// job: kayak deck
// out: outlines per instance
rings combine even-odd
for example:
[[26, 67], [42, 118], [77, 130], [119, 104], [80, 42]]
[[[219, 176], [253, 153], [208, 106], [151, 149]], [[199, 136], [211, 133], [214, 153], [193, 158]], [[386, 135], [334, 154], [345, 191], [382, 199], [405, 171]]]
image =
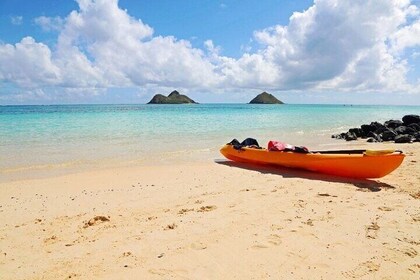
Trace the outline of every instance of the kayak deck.
[[244, 147], [240, 149], [236, 149], [231, 145], [226, 145], [221, 148], [220, 152], [228, 159], [239, 162], [280, 166], [290, 168], [296, 168], [321, 173], [338, 176], [356, 178], [380, 178], [390, 173], [400, 166], [405, 156], [402, 152], [386, 151], [371, 151], [347, 154], [342, 151], [335, 153], [324, 153], [320, 152], [312, 153], [301, 153], [278, 151], [269, 151], [266, 149], [257, 149]]

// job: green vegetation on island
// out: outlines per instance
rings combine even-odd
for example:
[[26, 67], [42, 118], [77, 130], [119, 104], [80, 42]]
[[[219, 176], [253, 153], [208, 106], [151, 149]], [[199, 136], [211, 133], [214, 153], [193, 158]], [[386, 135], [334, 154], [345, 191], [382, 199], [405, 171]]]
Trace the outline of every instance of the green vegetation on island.
[[266, 92], [262, 92], [262, 93], [258, 95], [248, 103], [251, 104], [284, 104], [283, 102], [279, 100], [274, 96], [273, 95]]
[[189, 103], [193, 104], [197, 104], [198, 103], [188, 97], [188, 96], [180, 94], [178, 91], [174, 90], [167, 96], [165, 96], [161, 94], [157, 94], [147, 103], [150, 104], [189, 104]]

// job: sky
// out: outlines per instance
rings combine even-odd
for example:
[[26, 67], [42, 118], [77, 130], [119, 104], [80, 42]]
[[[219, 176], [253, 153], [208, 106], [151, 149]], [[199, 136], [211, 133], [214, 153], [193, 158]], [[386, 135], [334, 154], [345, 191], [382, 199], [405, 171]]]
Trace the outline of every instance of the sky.
[[147, 103], [155, 93], [168, 94], [175, 89], [201, 103], [245, 103], [263, 91], [271, 93], [286, 103], [420, 105], [420, 0], [317, 0], [313, 1], [275, 0], [162, 0], [158, 1], [140, 0], [0, 0], [0, 104], [74, 104], [97, 103]]

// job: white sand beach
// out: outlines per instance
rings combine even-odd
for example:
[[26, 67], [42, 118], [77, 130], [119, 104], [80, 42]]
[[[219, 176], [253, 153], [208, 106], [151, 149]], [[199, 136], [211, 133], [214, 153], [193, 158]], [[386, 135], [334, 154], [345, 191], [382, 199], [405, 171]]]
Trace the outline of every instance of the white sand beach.
[[327, 176], [296, 170], [265, 168], [228, 162], [133, 167], [84, 172], [57, 177], [1, 183], [0, 191], [0, 279], [258, 279], [418, 279], [420, 272], [419, 254], [420, 250], [420, 168], [420, 145], [414, 144], [398, 145], [407, 155], [401, 167], [389, 175], [379, 180], [355, 180]]

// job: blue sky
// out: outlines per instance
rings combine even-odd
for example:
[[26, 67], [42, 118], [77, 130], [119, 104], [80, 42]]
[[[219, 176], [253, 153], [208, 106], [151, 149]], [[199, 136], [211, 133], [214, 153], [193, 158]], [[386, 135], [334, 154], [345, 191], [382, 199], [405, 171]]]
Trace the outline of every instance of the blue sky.
[[268, 91], [287, 103], [399, 104], [420, 105], [420, 20], [419, 1], [379, 1], [339, 0], [296, 1], [278, 0], [248, 1], [202, 1], [186, 0], [180, 1], [78, 0], [34, 1], [14, 0], [0, 0], [0, 104], [111, 103], [145, 103], [156, 93], [167, 94], [176, 89], [201, 102], [247, 102], [259, 92]]

